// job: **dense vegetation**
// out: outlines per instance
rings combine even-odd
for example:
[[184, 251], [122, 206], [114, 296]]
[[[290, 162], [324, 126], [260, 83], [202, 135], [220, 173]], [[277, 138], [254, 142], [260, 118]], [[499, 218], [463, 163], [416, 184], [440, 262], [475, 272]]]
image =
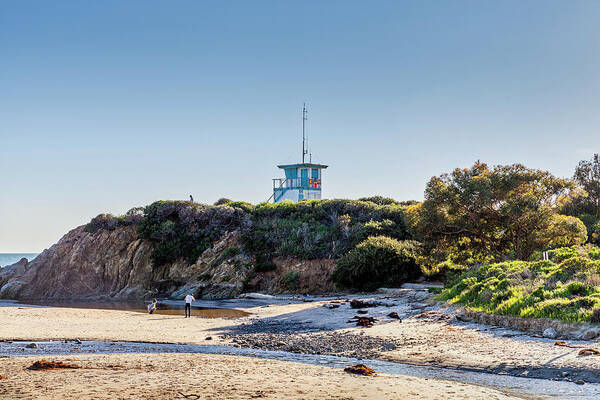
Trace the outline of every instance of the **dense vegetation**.
[[[404, 222], [403, 205], [393, 201], [383, 205], [373, 201], [333, 200], [293, 202], [284, 202], [275, 204], [263, 203], [256, 205], [222, 199], [212, 206], [184, 201], [158, 201], [144, 208], [137, 208], [120, 217], [103, 214], [93, 219], [86, 227], [87, 232], [95, 232], [100, 229], [112, 230], [119, 226], [136, 225], [139, 236], [154, 243], [152, 258], [155, 267], [182, 259], [192, 262], [225, 233], [236, 230], [240, 231], [243, 251], [254, 257], [256, 271], [267, 271], [276, 267], [271, 260], [276, 257], [293, 257], [302, 259], [339, 258], [371, 236], [383, 236], [397, 241], [409, 238]], [[293, 279], [287, 279], [288, 286], [293, 287]], [[347, 281], [344, 286], [353, 287]]]
[[504, 315], [527, 317], [552, 318], [572, 322], [579, 322], [583, 321], [600, 322], [600, 250], [594, 246], [560, 248], [550, 251], [550, 260], [524, 261], [509, 261], [481, 266], [464, 273], [455, 284], [444, 290], [440, 296], [441, 299], [462, 303], [473, 309]]
[[344, 255], [339, 259], [332, 278], [342, 287], [355, 288], [362, 290], [372, 290], [380, 286], [396, 287], [405, 282], [415, 279], [421, 275], [421, 271], [417, 263], [416, 256], [418, 249], [418, 243], [411, 241], [401, 241], [385, 236], [371, 236]]

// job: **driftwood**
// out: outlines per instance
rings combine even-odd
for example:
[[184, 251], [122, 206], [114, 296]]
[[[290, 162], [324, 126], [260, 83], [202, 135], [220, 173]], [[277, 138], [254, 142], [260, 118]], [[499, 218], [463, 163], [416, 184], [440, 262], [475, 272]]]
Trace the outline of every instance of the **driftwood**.
[[373, 325], [376, 321], [376, 319], [372, 317], [367, 317], [356, 315], [351, 319], [346, 322], [349, 323], [356, 323], [357, 326], [366, 327], [372, 327]]
[[583, 348], [585, 349], [581, 349], [578, 353], [578, 355], [582, 356], [585, 355], [600, 355], [600, 351], [596, 349], [590, 348]]
[[563, 341], [558, 340], [554, 342], [556, 346], [558, 346], [570, 348], [576, 348], [581, 349], [578, 353], [579, 356], [594, 355], [600, 356], [600, 350], [599, 350], [592, 348], [587, 348], [584, 346], [575, 345], [571, 345]]
[[585, 346], [571, 345], [563, 341], [559, 340], [557, 340], [556, 342], [555, 340], [555, 345], [558, 346], [570, 348], [585, 348]]
[[355, 364], [357, 365], [350, 366], [345, 368], [344, 371], [348, 373], [358, 374], [368, 376], [377, 376], [377, 374], [374, 370], [363, 364]]
[[57, 361], [47, 361], [42, 359], [41, 361], [37, 361], [26, 369], [32, 370], [36, 370], [40, 371], [56, 369], [77, 369], [81, 367], [74, 364], [67, 364], [60, 361], [56, 362]]

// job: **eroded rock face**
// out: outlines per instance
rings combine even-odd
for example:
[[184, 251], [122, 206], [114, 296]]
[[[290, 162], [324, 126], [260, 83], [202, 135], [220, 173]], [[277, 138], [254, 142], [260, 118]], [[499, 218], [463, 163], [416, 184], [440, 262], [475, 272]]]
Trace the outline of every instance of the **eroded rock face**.
[[152, 271], [149, 259], [151, 248], [148, 244], [138, 240], [134, 227], [127, 227], [111, 231], [103, 230], [93, 234], [85, 232], [81, 226], [68, 233], [56, 244], [42, 253], [32, 261], [15, 267], [18, 263], [10, 267], [13, 271], [6, 271], [9, 276], [4, 282], [0, 280], [0, 298], [81, 299], [85, 298], [96, 299], [103, 297], [132, 298], [143, 297], [146, 293], [144, 282], [150, 280]]
[[197, 298], [219, 299], [235, 297], [247, 290], [258, 290], [271, 293], [290, 292], [326, 292], [332, 289], [330, 277], [334, 266], [333, 260], [310, 260], [276, 259], [277, 270], [266, 273], [255, 273], [252, 258], [242, 252], [239, 230], [228, 232], [192, 264], [183, 260], [153, 268], [152, 263], [152, 243], [138, 238], [135, 226], [119, 227], [113, 230], [102, 229], [92, 233], [86, 232], [83, 226], [70, 231], [56, 244], [30, 262], [25, 259], [0, 270], [0, 298], [15, 299], [84, 299], [97, 300], [163, 297], [183, 298], [187, 294], [192, 294]]

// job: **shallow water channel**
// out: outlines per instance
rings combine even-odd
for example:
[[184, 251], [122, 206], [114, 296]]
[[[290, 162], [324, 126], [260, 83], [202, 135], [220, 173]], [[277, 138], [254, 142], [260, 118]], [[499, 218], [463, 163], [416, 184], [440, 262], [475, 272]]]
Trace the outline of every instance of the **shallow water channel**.
[[[139, 301], [71, 301], [49, 300], [39, 301], [29, 300], [22, 303], [14, 301], [4, 301], [0, 302], [0, 306], [9, 306], [62, 307], [70, 308], [91, 309], [111, 310], [130, 311], [142, 313], [148, 313], [146, 306], [149, 302]], [[240, 318], [250, 315], [250, 313], [230, 307], [230, 304], [218, 304], [225, 301], [203, 301], [201, 302], [195, 302], [192, 306], [192, 316], [207, 318]], [[184, 301], [162, 300], [158, 302], [158, 307], [154, 314], [165, 315], [184, 315]], [[247, 302], [238, 304], [248, 307], [255, 305]]]
[[358, 362], [364, 363], [380, 373], [406, 375], [410, 376], [453, 381], [491, 387], [505, 392], [530, 398], [583, 399], [600, 399], [600, 384], [592, 384], [578, 385], [571, 382], [519, 377], [432, 367], [419, 366], [375, 360], [368, 360], [334, 356], [301, 354], [278, 351], [271, 351], [216, 345], [166, 344], [154, 343], [85, 341], [80, 342], [49, 341], [35, 342], [38, 347], [32, 349], [24, 347], [31, 342], [16, 341], [12, 342], [0, 342], [0, 356], [38, 356], [121, 353], [193, 353], [244, 356], [303, 363], [336, 368], [344, 368]]

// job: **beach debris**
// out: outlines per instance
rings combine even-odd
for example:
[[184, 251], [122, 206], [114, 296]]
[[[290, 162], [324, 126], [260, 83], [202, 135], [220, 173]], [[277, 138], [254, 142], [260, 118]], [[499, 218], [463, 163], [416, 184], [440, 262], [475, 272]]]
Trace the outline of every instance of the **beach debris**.
[[207, 340], [212, 340], [212, 337], [210, 336], [208, 336], [204, 339]]
[[365, 327], [368, 328], [373, 326], [373, 325], [376, 321], [376, 319], [372, 317], [365, 317], [356, 315], [351, 319], [346, 322], [349, 323], [356, 323], [357, 326]]
[[179, 395], [183, 397], [182, 398], [186, 399], [197, 400], [201, 398], [203, 397], [201, 395], [193, 394], [187, 394], [187, 395], [181, 392], [178, 392]]
[[392, 312], [387, 315], [390, 319], [391, 318], [400, 320], [400, 317], [397, 312]]
[[329, 309], [335, 309], [340, 307], [340, 304], [338, 303], [325, 303], [327, 304], [323, 304], [323, 306]]
[[578, 353], [578, 355], [582, 356], [591, 355], [600, 355], [600, 351], [596, 349], [590, 348], [582, 348]]
[[2, 375], [0, 375], [0, 380], [4, 380], [8, 379], [6, 376]]
[[[443, 313], [444, 312], [436, 311], [431, 310], [433, 311], [425, 311], [420, 313], [415, 316], [415, 318], [420, 319], [424, 319], [430, 321], [446, 321], [452, 319], [452, 315]], [[457, 314], [457, 318], [458, 320], [458, 316]]]
[[353, 309], [367, 308], [372, 307], [376, 307], [381, 304], [377, 302], [371, 302], [355, 299], [350, 301], [350, 307]]
[[367, 376], [377, 376], [377, 374], [374, 370], [367, 366], [363, 364], [357, 364], [344, 368], [344, 371], [348, 373], [357, 374]]
[[557, 333], [556, 330], [550, 327], [543, 331], [543, 337], [553, 339], [557, 337]]
[[557, 346], [572, 348], [585, 348], [585, 346], [571, 345], [563, 341], [559, 340], [558, 340], [553, 343]]
[[25, 346], [27, 348], [38, 348], [38, 345], [35, 343], [30, 343]]
[[363, 315], [368, 313], [368, 311], [366, 310], [357, 310], [358, 315], [359, 314], [363, 314]]
[[82, 341], [79, 339], [74, 339], [73, 342], [77, 344], [82, 344]]
[[29, 370], [38, 370], [43, 371], [41, 370], [62, 369], [77, 369], [81, 367], [74, 364], [67, 364], [61, 361], [47, 361], [43, 359], [39, 361], [37, 361], [27, 368]]
[[571, 348], [581, 349], [578, 353], [579, 356], [596, 355], [600, 356], [600, 350], [599, 350], [592, 348], [586, 348], [585, 346], [575, 345], [571, 345], [563, 341], [558, 340], [554, 342], [556, 346]]
[[586, 382], [581, 379], [579, 379], [575, 381], [575, 384], [580, 385], [584, 385], [585, 383]]

